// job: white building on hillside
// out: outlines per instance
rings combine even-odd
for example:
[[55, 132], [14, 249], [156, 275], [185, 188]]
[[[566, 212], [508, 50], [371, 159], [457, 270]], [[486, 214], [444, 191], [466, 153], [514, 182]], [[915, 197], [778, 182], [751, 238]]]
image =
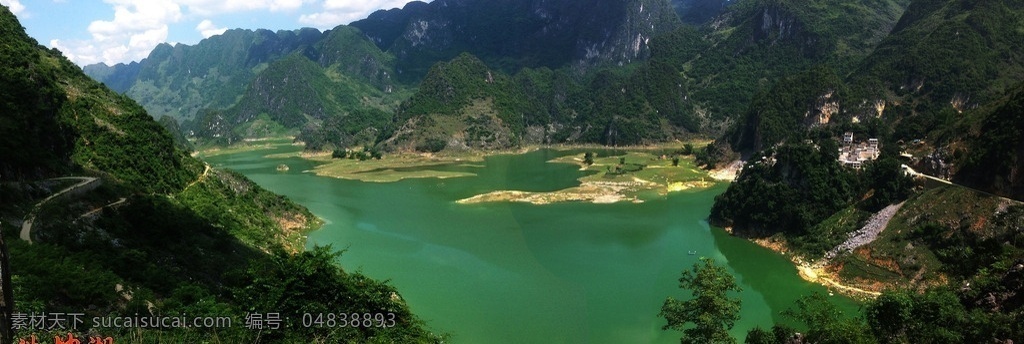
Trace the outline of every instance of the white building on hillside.
[[880, 153], [879, 145], [880, 143], [877, 138], [871, 138], [866, 142], [856, 143], [853, 132], [846, 132], [843, 136], [842, 146], [839, 151], [839, 162], [846, 166], [857, 169], [861, 168], [864, 162], [876, 160]]

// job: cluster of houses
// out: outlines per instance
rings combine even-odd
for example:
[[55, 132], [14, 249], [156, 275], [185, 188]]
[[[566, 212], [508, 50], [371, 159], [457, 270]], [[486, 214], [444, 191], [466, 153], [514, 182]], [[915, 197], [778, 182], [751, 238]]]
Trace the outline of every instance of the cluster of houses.
[[854, 134], [851, 132], [846, 132], [843, 136], [842, 146], [839, 150], [839, 162], [848, 167], [860, 169], [865, 162], [877, 159], [880, 153], [879, 146], [879, 140], [876, 138], [870, 138], [865, 142], [856, 143], [854, 139]]

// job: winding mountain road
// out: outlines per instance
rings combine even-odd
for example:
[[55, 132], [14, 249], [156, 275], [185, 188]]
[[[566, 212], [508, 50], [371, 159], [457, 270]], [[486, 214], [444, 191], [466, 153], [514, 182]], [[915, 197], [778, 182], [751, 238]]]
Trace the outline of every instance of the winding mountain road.
[[82, 219], [96, 214], [106, 208], [115, 207], [120, 205], [126, 202], [128, 199], [123, 197], [116, 201], [108, 204], [98, 208], [96, 208], [79, 216], [80, 217], [74, 221], [77, 221]]
[[1010, 202], [1013, 204], [1019, 204], [1024, 203], [1024, 201], [1014, 199], [998, 195], [988, 192], [963, 185], [954, 183], [950, 181], [915, 171], [914, 169], [905, 164], [901, 164], [901, 168], [904, 174], [913, 177], [921, 177], [942, 183], [944, 184], [956, 186], [964, 188], [983, 194], [999, 198], [999, 199]]
[[102, 180], [94, 177], [63, 177], [59, 178], [54, 178], [49, 180], [80, 180], [80, 182], [51, 195], [36, 204], [31, 211], [27, 214], [23, 223], [19, 237], [22, 240], [32, 244], [31, 233], [32, 226], [37, 213], [41, 208], [45, 204], [53, 199], [69, 193], [88, 188], [90, 190], [95, 188], [102, 184]]
[[903, 164], [901, 168], [905, 174], [914, 177], [921, 177], [933, 180], [942, 183], [949, 185], [955, 185], [951, 181], [920, 173], [916, 171], [912, 168], [907, 165]]
[[193, 186], [194, 185], [204, 180], [208, 175], [211, 170], [211, 166], [208, 164], [204, 164], [205, 168], [203, 173], [194, 181], [187, 185], [182, 191], [187, 190]]
[[[49, 196], [36, 204], [30, 212], [25, 216], [19, 236], [20, 239], [32, 245], [31, 232], [33, 223], [39, 210], [48, 202], [58, 197], [85, 189], [88, 191], [94, 189], [102, 184], [102, 180], [94, 177], [62, 177], [49, 179], [53, 181], [68, 180], [78, 180], [80, 182], [55, 193]], [[80, 216], [79, 219], [95, 214], [105, 208], [117, 206], [122, 204], [127, 200], [121, 197], [119, 200], [88, 212]], [[211, 166], [207, 164], [203, 173], [194, 181], [184, 188], [186, 189], [205, 179], [211, 170]]]

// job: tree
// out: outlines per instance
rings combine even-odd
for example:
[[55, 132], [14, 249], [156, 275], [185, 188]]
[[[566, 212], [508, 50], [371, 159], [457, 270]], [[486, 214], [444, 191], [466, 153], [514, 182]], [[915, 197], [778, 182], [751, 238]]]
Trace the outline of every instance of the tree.
[[587, 165], [592, 165], [594, 162], [594, 154], [591, 152], [586, 152], [584, 155], [584, 163]]
[[[667, 324], [662, 328], [682, 331], [684, 335], [680, 343], [735, 343], [735, 339], [727, 333], [738, 319], [741, 302], [739, 298], [727, 295], [729, 291], [738, 292], [742, 290], [736, 283], [735, 278], [724, 268], [716, 265], [712, 259], [704, 257], [700, 262], [694, 264], [692, 270], [683, 272], [679, 280], [680, 288], [692, 290], [693, 299], [681, 301], [669, 297], [665, 302], [659, 315], [667, 320]], [[690, 323], [694, 327], [686, 327]]]
[[868, 324], [876, 338], [882, 343], [907, 343], [911, 342], [930, 343], [944, 343], [992, 341], [994, 333], [990, 332], [979, 338], [970, 338], [970, 330], [978, 330], [987, 327], [980, 323], [986, 322], [985, 316], [971, 316], [953, 291], [940, 287], [930, 289], [921, 295], [912, 290], [900, 290], [886, 292], [867, 306], [866, 315]]
[[809, 328], [805, 338], [807, 343], [834, 344], [866, 344], [877, 343], [866, 324], [862, 319], [847, 317], [835, 305], [831, 303], [821, 293], [816, 293], [797, 300], [797, 310], [788, 310], [783, 313], [802, 322]]
[[866, 182], [869, 187], [874, 190], [873, 196], [864, 203], [866, 210], [874, 212], [880, 210], [888, 205], [898, 203], [906, 199], [912, 195], [914, 184], [911, 178], [903, 174], [900, 162], [890, 155], [883, 155], [881, 158], [867, 165], [865, 169]]
[[749, 331], [745, 340], [745, 344], [776, 344], [778, 343], [769, 331], [763, 329], [759, 327], [755, 327]]
[[797, 334], [795, 330], [784, 325], [775, 325], [769, 330], [767, 330], [757, 327], [748, 331], [744, 344], [779, 344], [800, 343], [801, 335]]
[[714, 169], [717, 163], [724, 158], [724, 153], [720, 147], [716, 146], [714, 142], [707, 145], [704, 149], [696, 153], [695, 158], [695, 162], [699, 165], [703, 165], [706, 170]]
[[898, 291], [894, 292], [888, 292], [883, 294], [869, 305], [867, 312], [867, 319], [871, 329], [876, 337], [883, 342], [892, 343], [900, 342], [900, 339], [906, 339], [907, 325], [913, 321], [915, 315], [912, 313], [914, 301], [911, 294], [905, 291]]

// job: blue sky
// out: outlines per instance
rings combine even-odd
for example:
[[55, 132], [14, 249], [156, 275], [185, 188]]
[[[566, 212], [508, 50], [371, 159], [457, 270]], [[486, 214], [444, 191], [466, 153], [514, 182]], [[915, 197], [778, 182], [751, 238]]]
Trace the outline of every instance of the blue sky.
[[192, 44], [230, 28], [288, 30], [304, 27], [313, 27], [323, 30], [364, 18], [375, 10], [401, 7], [410, 0], [0, 0], [0, 4], [7, 6], [16, 14], [28, 33], [41, 44], [59, 49], [76, 64], [85, 65], [100, 62], [110, 64], [137, 61], [147, 56], [156, 45], [162, 42]]

